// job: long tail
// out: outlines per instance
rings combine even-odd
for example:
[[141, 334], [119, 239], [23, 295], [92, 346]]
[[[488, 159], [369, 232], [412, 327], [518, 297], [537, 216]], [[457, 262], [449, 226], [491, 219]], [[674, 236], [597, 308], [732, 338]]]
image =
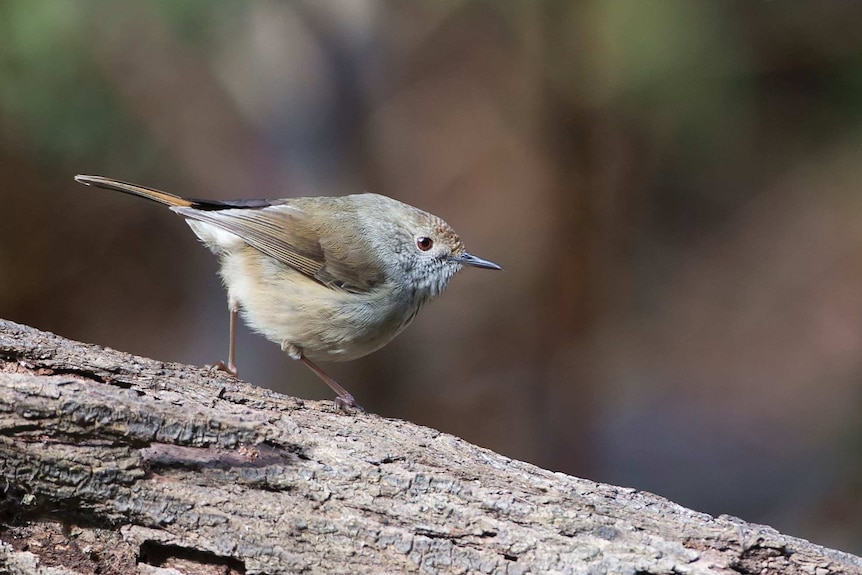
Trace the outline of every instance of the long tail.
[[79, 183], [138, 196], [157, 202], [171, 206], [184, 207], [196, 207], [197, 202], [154, 189], [100, 176], [76, 175], [75, 180]]

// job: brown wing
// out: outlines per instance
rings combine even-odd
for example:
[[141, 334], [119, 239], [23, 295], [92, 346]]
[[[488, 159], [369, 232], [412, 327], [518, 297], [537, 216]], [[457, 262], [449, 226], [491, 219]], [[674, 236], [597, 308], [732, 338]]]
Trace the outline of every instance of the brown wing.
[[217, 210], [203, 210], [181, 207], [172, 209], [185, 217], [207, 223], [234, 234], [253, 247], [328, 287], [354, 292], [366, 291], [383, 280], [384, 271], [378, 260], [360, 265], [351, 264], [365, 259], [355, 259], [358, 247], [349, 244], [363, 241], [352, 234], [344, 233], [336, 226], [321, 227], [312, 223], [313, 208], [305, 205], [308, 210], [286, 203], [259, 208], [232, 208]]

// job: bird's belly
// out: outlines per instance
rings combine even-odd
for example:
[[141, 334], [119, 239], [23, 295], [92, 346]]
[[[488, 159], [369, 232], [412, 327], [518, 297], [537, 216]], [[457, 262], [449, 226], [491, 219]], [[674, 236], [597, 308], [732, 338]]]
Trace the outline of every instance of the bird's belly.
[[[279, 345], [290, 344], [300, 349], [311, 360], [346, 361], [361, 357], [379, 349], [390, 341], [408, 325], [418, 311], [409, 300], [392, 296], [392, 291], [384, 285], [378, 286], [370, 292], [354, 293], [329, 288], [292, 269], [282, 265], [265, 256], [261, 258], [232, 258], [228, 256], [223, 259], [222, 275], [231, 299], [239, 304], [241, 313], [245, 321], [251, 328]], [[257, 270], [241, 269], [256, 265]]]

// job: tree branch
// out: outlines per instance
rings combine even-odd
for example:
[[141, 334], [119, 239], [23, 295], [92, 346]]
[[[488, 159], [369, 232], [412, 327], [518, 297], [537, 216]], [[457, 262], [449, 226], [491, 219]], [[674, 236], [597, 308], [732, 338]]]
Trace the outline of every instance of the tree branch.
[[201, 368], [164, 363], [66, 339], [0, 319], [0, 538], [0, 571], [15, 573], [427, 573], [773, 573], [777, 574], [862, 573], [861, 559], [726, 516], [716, 518], [692, 511], [648, 493], [589, 482], [510, 459], [434, 430], [373, 415], [334, 413], [329, 403], [303, 402]]

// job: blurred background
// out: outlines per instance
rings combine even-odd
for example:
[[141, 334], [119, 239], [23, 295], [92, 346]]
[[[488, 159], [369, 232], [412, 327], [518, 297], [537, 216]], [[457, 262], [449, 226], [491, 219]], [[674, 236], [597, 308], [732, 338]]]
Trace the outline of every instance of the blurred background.
[[[381, 192], [437, 214], [453, 225], [473, 253], [503, 264], [505, 272], [464, 271], [403, 335], [383, 350], [357, 362], [325, 366], [369, 411], [434, 427], [516, 458], [583, 477], [648, 490], [709, 514], [728, 513], [830, 546], [862, 554], [862, 33], [862, 3], [727, 1], [484, 1], [384, 2], [376, 0], [253, 2], [212, 1], [0, 0], [0, 164], [3, 223], [0, 227], [0, 316], [66, 336], [168, 361], [206, 365], [227, 356], [228, 315], [215, 260], [178, 217], [153, 203], [73, 183], [76, 173], [107, 175], [193, 197], [220, 199]], [[270, 342], [241, 329], [237, 362], [246, 380], [304, 398], [332, 398], [329, 389]]]

